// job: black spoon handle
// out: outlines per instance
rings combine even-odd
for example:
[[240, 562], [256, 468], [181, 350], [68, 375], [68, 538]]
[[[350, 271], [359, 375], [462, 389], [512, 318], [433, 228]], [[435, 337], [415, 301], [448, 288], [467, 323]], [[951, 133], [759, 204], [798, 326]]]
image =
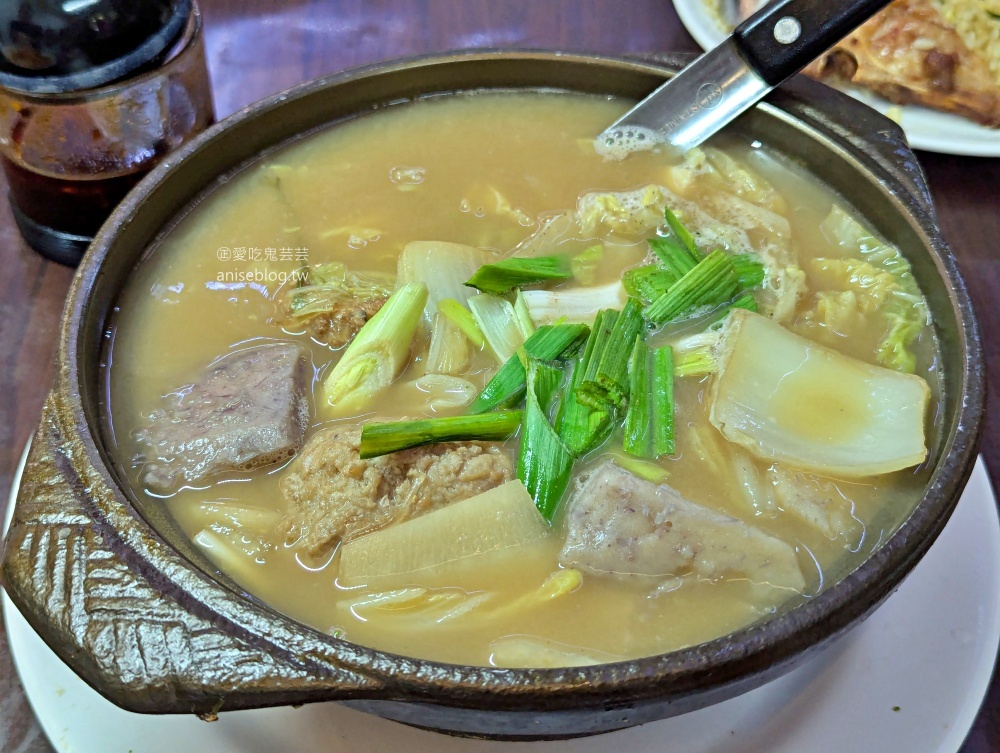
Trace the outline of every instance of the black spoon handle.
[[815, 59], [866, 20], [887, 5], [890, 0], [778, 0], [767, 5], [738, 26], [732, 36], [746, 60], [769, 85], [776, 86]]

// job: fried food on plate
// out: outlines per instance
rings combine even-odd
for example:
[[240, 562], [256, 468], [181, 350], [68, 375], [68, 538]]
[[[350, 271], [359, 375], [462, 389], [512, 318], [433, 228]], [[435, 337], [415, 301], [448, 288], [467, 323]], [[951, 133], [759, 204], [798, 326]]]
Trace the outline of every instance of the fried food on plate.
[[963, 116], [990, 127], [1000, 127], [1000, 88], [985, 59], [971, 50], [953, 26], [947, 23], [933, 0], [896, 0], [807, 67], [804, 72], [816, 79], [849, 84], [866, 88], [897, 104], [918, 104]]

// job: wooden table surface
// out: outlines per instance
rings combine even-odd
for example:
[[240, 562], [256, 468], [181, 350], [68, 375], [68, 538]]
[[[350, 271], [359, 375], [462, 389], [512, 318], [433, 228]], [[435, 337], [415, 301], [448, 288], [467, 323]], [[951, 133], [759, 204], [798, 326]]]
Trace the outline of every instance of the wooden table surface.
[[[666, 0], [200, 0], [205, 18], [208, 54], [217, 112], [220, 118], [255, 100], [308, 79], [358, 65], [401, 56], [472, 47], [552, 48], [617, 54], [699, 50]], [[47, 262], [27, 248], [16, 232], [5, 200], [0, 203], [0, 500], [1, 513], [19, 456], [35, 425], [52, 376], [60, 313], [73, 270]], [[996, 411], [1000, 369], [1000, 222], [1000, 160], [919, 153], [935, 198], [943, 234], [958, 259], [972, 294], [983, 329], [990, 380], [988, 413], [982, 448], [995, 487], [1000, 477], [1000, 417]], [[49, 753], [52, 749], [40, 731], [13, 670], [5, 637], [0, 635], [0, 752]], [[1000, 679], [995, 678], [989, 695], [962, 753], [1000, 752]]]

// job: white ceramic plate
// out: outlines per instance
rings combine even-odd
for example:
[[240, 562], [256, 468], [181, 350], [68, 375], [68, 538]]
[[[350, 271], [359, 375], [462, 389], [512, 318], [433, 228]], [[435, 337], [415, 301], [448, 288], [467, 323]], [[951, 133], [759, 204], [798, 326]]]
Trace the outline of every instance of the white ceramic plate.
[[[846, 92], [884, 114], [892, 107], [895, 118], [901, 125], [911, 146], [916, 149], [950, 154], [994, 157], [1000, 155], [1000, 129], [992, 129], [981, 126], [967, 119], [914, 105], [894, 106], [887, 101], [870, 93], [851, 88], [844, 88]], [[706, 0], [672, 0], [684, 27], [703, 49], [709, 49], [720, 43], [729, 34], [706, 9]]]
[[[3, 607], [14, 661], [29, 700], [53, 746], [60, 753], [313, 753], [320, 751], [367, 752], [405, 750], [409, 753], [505, 753], [532, 748], [541, 753], [596, 753], [612, 750], [634, 753], [839, 753], [870, 750], [882, 753], [956, 753], [970, 729], [987, 690], [1000, 641], [1000, 521], [985, 469], [980, 459], [954, 515], [936, 543], [897, 592], [871, 618], [821, 656], [772, 683], [724, 703], [682, 716], [607, 735], [554, 743], [504, 743], [459, 739], [414, 729], [330, 703], [226, 713], [211, 725], [192, 717], [143, 716], [120, 710], [88, 687], [52, 653], [3, 594]], [[21, 474], [18, 468], [5, 527], [9, 522]]]

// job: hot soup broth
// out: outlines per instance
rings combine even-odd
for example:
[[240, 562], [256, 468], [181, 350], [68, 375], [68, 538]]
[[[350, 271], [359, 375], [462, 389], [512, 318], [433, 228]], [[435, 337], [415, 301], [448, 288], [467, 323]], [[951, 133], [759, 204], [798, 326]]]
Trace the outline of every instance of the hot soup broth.
[[[591, 139], [626, 108], [622, 100], [555, 93], [482, 93], [416, 101], [330, 127], [281, 148], [219, 184], [163, 237], [118, 302], [107, 369], [112, 433], [133, 493], [146, 505], [163, 505], [210, 560], [253, 595], [299, 621], [358, 643], [416, 657], [478, 665], [539, 666], [590, 663], [657, 654], [722, 636], [813, 594], [860, 563], [911, 510], [925, 481], [937, 399], [934, 342], [922, 299], [900, 254], [851, 217], [849, 203], [757, 143], [696, 150], [675, 166], [654, 148], [618, 162], [598, 155]], [[471, 403], [509, 357], [531, 366], [531, 394], [485, 410], [525, 410], [548, 426], [528, 430], [540, 456], [559, 444], [575, 475], [566, 487], [517, 465], [525, 428], [505, 440], [441, 443], [360, 461], [355, 426], [471, 413]], [[595, 377], [596, 403], [574, 407], [594, 429], [586, 440], [565, 438], [570, 407], [585, 375], [598, 309], [623, 311], [631, 293], [638, 330], [604, 350], [608, 362], [619, 360], [618, 393]], [[512, 256], [549, 262], [557, 277], [489, 298], [462, 284], [480, 265]], [[524, 340], [533, 326], [587, 324], [574, 346], [535, 363]], [[679, 310], [663, 301], [722, 248], [722, 291], [698, 286]], [[347, 349], [379, 325], [379, 306], [385, 312], [371, 359], [345, 377], [333, 370]], [[548, 495], [558, 503], [549, 525], [531, 503]], [[416, 291], [416, 303], [393, 310], [394, 290]], [[673, 383], [674, 407], [664, 404], [666, 382]], [[555, 372], [557, 384], [551, 397], [542, 383]], [[691, 236], [665, 220], [668, 208]]]

